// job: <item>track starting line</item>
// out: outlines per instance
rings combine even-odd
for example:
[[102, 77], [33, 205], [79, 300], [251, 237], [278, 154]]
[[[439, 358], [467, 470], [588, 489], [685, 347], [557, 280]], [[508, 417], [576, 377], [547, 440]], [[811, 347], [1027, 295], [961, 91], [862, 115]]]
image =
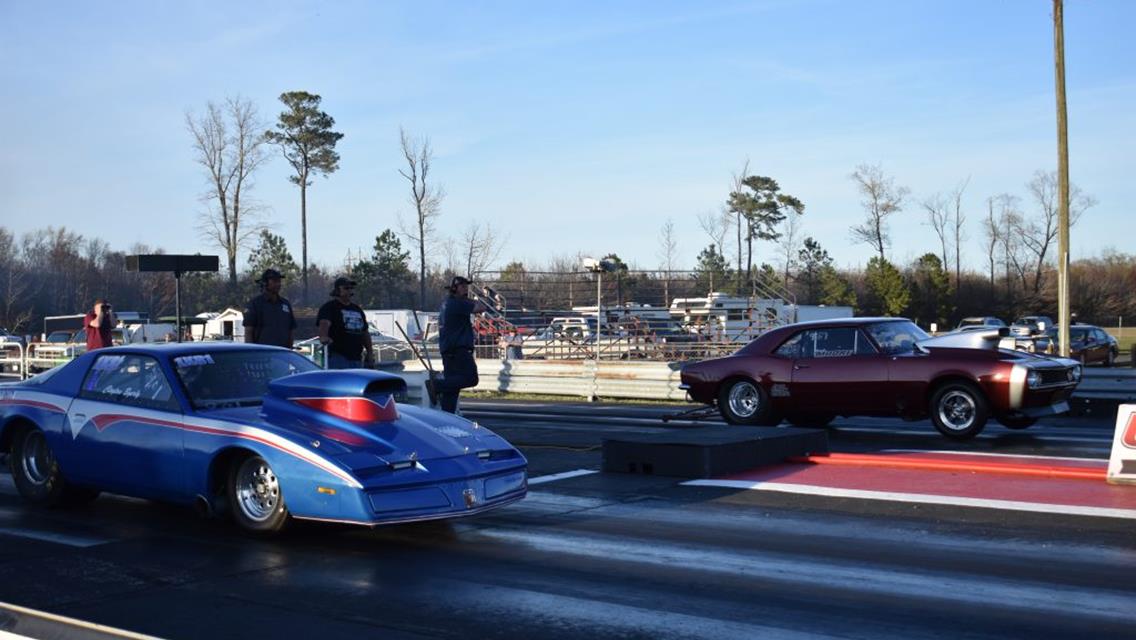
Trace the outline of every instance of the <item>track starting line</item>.
[[1108, 462], [1104, 460], [1017, 455], [1000, 455], [911, 451], [890, 451], [870, 454], [837, 453], [799, 458], [785, 463], [719, 478], [694, 480], [682, 483], [688, 486], [709, 486], [847, 498], [963, 506], [1073, 515], [1136, 519], [1136, 488], [1108, 484], [1105, 480]]

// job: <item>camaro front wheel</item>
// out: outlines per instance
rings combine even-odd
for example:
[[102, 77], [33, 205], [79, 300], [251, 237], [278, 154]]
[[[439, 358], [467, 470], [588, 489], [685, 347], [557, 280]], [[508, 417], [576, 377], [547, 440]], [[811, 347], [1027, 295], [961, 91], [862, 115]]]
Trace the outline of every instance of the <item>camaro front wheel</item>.
[[734, 424], [772, 426], [781, 420], [774, 418], [770, 403], [769, 396], [762, 386], [749, 379], [737, 379], [725, 385], [719, 390], [718, 403], [719, 411], [727, 423]]
[[965, 382], [952, 382], [940, 386], [931, 397], [930, 412], [933, 423], [938, 431], [948, 438], [959, 440], [971, 439], [980, 433], [986, 425], [989, 413], [987, 402], [981, 391], [973, 385]]
[[250, 456], [233, 465], [228, 478], [228, 498], [234, 520], [238, 526], [251, 533], [272, 533], [281, 530], [287, 522], [288, 514], [278, 478], [268, 463], [260, 456]]

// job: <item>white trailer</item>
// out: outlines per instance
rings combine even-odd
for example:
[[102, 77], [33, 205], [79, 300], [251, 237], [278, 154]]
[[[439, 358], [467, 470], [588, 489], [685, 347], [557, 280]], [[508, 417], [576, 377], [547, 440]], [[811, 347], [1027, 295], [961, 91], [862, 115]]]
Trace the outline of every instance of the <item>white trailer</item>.
[[403, 336], [395, 324], [401, 325], [402, 329], [414, 340], [420, 340], [428, 327], [434, 327], [431, 332], [436, 331], [438, 312], [415, 311], [410, 309], [386, 309], [384, 310], [365, 310], [365, 317], [372, 330], [387, 336], [402, 340]]

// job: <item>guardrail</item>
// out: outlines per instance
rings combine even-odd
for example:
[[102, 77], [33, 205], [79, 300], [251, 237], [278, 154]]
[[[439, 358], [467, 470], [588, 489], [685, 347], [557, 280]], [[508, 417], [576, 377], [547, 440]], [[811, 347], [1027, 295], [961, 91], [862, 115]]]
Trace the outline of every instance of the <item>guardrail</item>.
[[[658, 400], [685, 400], [685, 392], [679, 389], [681, 363], [645, 362], [573, 361], [555, 361], [496, 360], [478, 359], [477, 363], [479, 372], [479, 383], [474, 390], [543, 394], [594, 399], [598, 397]], [[1136, 400], [1136, 369], [1086, 369], [1073, 397], [1116, 400]], [[422, 366], [416, 362], [404, 363], [403, 371], [422, 371]], [[431, 360], [431, 366], [440, 371], [442, 362]]]

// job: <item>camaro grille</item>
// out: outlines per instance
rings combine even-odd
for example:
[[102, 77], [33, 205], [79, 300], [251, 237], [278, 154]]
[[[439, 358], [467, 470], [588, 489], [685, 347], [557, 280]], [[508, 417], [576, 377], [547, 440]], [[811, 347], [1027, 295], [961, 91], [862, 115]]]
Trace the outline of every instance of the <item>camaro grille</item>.
[[1041, 385], [1044, 386], [1062, 384], [1069, 382], [1068, 370], [1064, 368], [1059, 369], [1040, 369], [1038, 370], [1041, 375]]

